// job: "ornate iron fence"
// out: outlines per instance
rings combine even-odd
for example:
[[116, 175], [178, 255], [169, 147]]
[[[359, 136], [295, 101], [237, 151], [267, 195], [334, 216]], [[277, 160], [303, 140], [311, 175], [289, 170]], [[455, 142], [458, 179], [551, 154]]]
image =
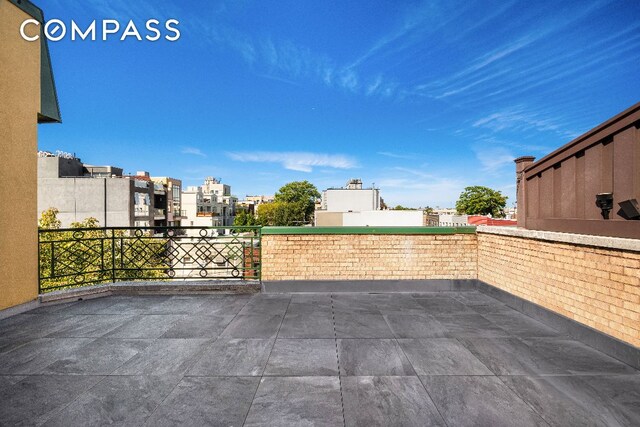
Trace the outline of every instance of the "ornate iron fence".
[[261, 268], [261, 227], [108, 227], [100, 228], [47, 229], [39, 231], [39, 293], [60, 289], [108, 282], [142, 280], [236, 279], [249, 280], [260, 280]]

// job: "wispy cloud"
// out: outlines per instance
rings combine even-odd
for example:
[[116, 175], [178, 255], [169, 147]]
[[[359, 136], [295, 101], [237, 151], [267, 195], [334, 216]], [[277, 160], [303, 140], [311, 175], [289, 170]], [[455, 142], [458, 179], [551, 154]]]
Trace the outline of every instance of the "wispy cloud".
[[492, 175], [499, 175], [507, 165], [512, 165], [515, 157], [510, 151], [503, 147], [478, 146], [473, 148], [477, 158], [482, 167], [482, 172]]
[[575, 132], [565, 129], [557, 122], [553, 119], [543, 117], [531, 112], [522, 105], [502, 110], [481, 118], [475, 121], [472, 126], [477, 128], [481, 127], [489, 129], [495, 132], [506, 130], [523, 131], [528, 131], [533, 130], [541, 132], [552, 132], [562, 137], [573, 137]]
[[385, 151], [381, 152], [377, 152], [377, 154], [383, 156], [391, 158], [402, 159], [415, 159], [416, 155], [412, 154], [403, 154], [392, 152], [388, 152]]
[[307, 84], [311, 81], [354, 93], [359, 93], [369, 96], [377, 96], [387, 98], [393, 96], [397, 91], [399, 84], [393, 80], [385, 77], [379, 73], [373, 77], [362, 74], [349, 66], [342, 66], [325, 54], [311, 50], [307, 47], [289, 40], [285, 40], [269, 37], [263, 38], [244, 33], [228, 25], [220, 23], [211, 29], [203, 24], [194, 26], [206, 32], [211, 43], [235, 51], [253, 70], [259, 76], [294, 84]]
[[358, 167], [357, 161], [353, 158], [349, 156], [338, 154], [330, 154], [307, 152], [227, 152], [227, 156], [234, 160], [244, 162], [277, 163], [281, 164], [285, 169], [303, 172], [312, 172], [314, 167], [324, 167], [340, 169], [350, 169]]
[[203, 157], [207, 157], [206, 154], [199, 149], [194, 147], [183, 146], [182, 148], [181, 146], [181, 153], [183, 154], [194, 155]]

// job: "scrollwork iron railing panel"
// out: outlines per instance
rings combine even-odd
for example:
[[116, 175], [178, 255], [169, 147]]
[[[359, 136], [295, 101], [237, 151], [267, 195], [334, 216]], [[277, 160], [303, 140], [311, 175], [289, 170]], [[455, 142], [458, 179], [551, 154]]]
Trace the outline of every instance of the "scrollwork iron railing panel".
[[39, 287], [41, 293], [58, 289], [108, 282], [138, 280], [205, 279], [228, 279], [259, 280], [261, 271], [260, 258], [261, 227], [108, 227], [104, 228], [49, 229], [39, 231]]

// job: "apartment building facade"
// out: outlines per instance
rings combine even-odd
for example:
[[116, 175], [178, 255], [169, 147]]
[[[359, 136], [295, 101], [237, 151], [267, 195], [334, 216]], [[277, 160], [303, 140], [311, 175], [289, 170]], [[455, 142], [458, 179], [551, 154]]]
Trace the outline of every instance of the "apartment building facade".
[[80, 159], [72, 156], [40, 152], [38, 156], [38, 184], [37, 207], [38, 215], [50, 208], [59, 209], [58, 218], [65, 228], [76, 222], [80, 222], [90, 217], [96, 218], [101, 226], [110, 227], [137, 227], [166, 226], [166, 189], [150, 180], [147, 173], [141, 172], [133, 176], [124, 176], [121, 167], [84, 165]]
[[205, 227], [229, 226], [233, 225], [236, 213], [237, 198], [231, 194], [231, 186], [221, 183], [220, 180], [212, 177], [207, 177], [202, 186], [189, 186], [182, 193], [182, 209], [184, 212], [184, 219], [181, 225]]
[[163, 186], [166, 196], [166, 220], [168, 226], [175, 226], [177, 227], [182, 225], [182, 220], [186, 219], [185, 211], [182, 208], [182, 182], [181, 180], [169, 177], [151, 177], [151, 181], [153, 181], [156, 186]]

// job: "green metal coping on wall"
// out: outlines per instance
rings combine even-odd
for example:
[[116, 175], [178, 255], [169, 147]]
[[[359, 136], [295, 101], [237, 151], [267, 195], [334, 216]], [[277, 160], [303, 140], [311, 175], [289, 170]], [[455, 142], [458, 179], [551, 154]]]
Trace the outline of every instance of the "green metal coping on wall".
[[476, 234], [476, 226], [452, 227], [404, 227], [398, 226], [376, 227], [352, 227], [347, 226], [343, 227], [262, 227], [262, 235], [363, 235], [442, 235], [465, 234]]

